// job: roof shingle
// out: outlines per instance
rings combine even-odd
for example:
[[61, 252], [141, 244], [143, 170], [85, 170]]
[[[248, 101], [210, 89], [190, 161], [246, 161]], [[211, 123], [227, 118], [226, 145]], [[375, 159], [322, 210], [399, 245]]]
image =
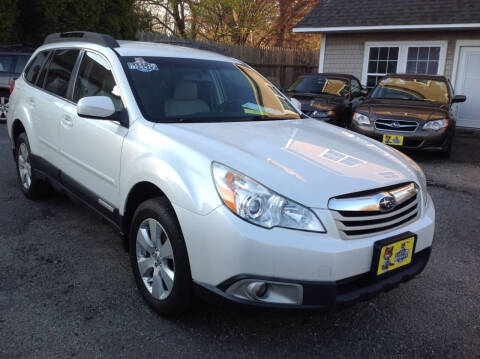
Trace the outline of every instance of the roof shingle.
[[322, 0], [320, 4], [298, 23], [294, 28], [322, 28], [376, 26], [411, 25], [465, 24], [480, 23], [480, 0], [353, 0]]

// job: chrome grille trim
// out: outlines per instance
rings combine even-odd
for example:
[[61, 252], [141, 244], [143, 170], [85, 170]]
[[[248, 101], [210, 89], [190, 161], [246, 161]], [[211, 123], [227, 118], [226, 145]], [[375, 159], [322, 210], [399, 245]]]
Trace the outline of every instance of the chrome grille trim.
[[384, 130], [402, 132], [412, 132], [416, 131], [419, 125], [416, 121], [410, 120], [404, 120], [384, 119], [377, 119], [375, 122], [375, 128], [380, 130]]
[[390, 190], [377, 192], [370, 195], [345, 198], [333, 198], [328, 201], [328, 209], [339, 211], [380, 211], [379, 202], [381, 198], [389, 195], [394, 196], [397, 206], [401, 204], [417, 194], [418, 190], [413, 182], [412, 183]]
[[[417, 219], [420, 212], [419, 191], [417, 186], [413, 183], [400, 186], [371, 192], [365, 195], [356, 195], [354, 194], [350, 197], [333, 198], [329, 200], [328, 207], [331, 211], [338, 229], [343, 239], [351, 239], [362, 238], [374, 235], [385, 233], [407, 225]], [[391, 211], [381, 211], [379, 204], [380, 200], [386, 196], [391, 196], [395, 198], [396, 205]]]

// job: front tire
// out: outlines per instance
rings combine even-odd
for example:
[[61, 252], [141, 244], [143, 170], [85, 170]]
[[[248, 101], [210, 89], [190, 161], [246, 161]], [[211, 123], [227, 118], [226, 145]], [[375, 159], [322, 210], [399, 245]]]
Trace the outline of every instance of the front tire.
[[33, 168], [31, 158], [32, 160], [31, 151], [28, 139], [25, 133], [21, 133], [16, 140], [16, 152], [15, 150], [16, 157], [17, 173], [21, 189], [25, 196], [30, 199], [38, 199], [45, 195], [47, 191], [47, 185], [45, 182], [38, 178]]
[[156, 198], [143, 202], [137, 209], [133, 217], [129, 240], [129, 249], [131, 264], [137, 285], [144, 299], [151, 308], [161, 315], [171, 317], [180, 315], [189, 309], [193, 301], [193, 289], [187, 250], [178, 221], [170, 204], [166, 198]]

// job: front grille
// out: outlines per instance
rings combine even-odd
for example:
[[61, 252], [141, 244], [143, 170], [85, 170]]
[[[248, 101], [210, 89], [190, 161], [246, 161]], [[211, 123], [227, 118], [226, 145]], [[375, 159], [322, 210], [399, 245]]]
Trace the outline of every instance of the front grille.
[[380, 130], [384, 130], [404, 132], [415, 132], [418, 127], [418, 123], [415, 121], [404, 120], [384, 119], [379, 119], [375, 121], [375, 128]]
[[[416, 219], [419, 213], [419, 195], [417, 186], [413, 183], [409, 183], [376, 190], [332, 198], [329, 202], [329, 207], [332, 212], [334, 218], [338, 229], [344, 239], [350, 239], [363, 238], [372, 235], [384, 233], [404, 226]], [[394, 198], [396, 205], [391, 210], [385, 210], [381, 208], [381, 202], [384, 198]]]

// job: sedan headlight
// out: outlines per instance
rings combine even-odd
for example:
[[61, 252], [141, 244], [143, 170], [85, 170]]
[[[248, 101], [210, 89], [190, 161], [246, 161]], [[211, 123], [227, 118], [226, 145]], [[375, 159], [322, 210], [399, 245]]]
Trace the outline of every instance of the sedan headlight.
[[326, 233], [326, 231], [322, 223], [313, 212], [313, 211], [299, 204], [281, 196], [245, 175], [226, 166], [213, 162], [212, 166], [213, 180], [219, 195], [225, 205], [238, 216], [249, 222], [267, 228], [280, 227]]
[[356, 112], [355, 112], [353, 116], [353, 120], [356, 124], [361, 125], [370, 125], [370, 121], [369, 117], [363, 114]]
[[448, 126], [449, 121], [446, 119], [442, 119], [440, 120], [432, 120], [427, 122], [423, 127], [423, 129], [437, 131]]

